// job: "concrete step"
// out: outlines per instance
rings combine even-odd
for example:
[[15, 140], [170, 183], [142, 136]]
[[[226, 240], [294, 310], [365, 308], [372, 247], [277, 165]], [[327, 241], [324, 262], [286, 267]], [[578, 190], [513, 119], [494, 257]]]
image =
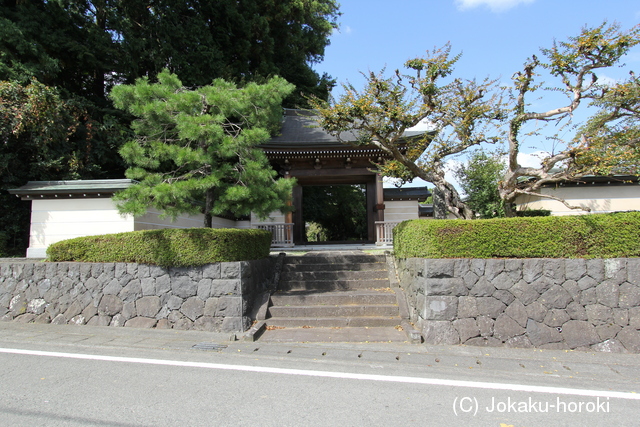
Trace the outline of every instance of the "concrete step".
[[347, 255], [337, 254], [333, 255], [327, 254], [308, 254], [304, 256], [290, 256], [286, 257], [285, 264], [345, 264], [368, 263], [386, 263], [386, 259], [385, 255]]
[[323, 305], [346, 305], [397, 304], [397, 298], [395, 292], [387, 292], [364, 290], [359, 290], [355, 291], [325, 292], [309, 292], [301, 291], [277, 292], [271, 296], [271, 301], [274, 306], [300, 306]]
[[327, 280], [371, 280], [388, 279], [388, 272], [385, 270], [348, 271], [343, 270], [337, 271], [325, 271], [320, 268], [314, 271], [304, 271], [292, 270], [283, 272], [280, 279], [281, 283], [289, 281]]
[[281, 281], [277, 289], [284, 291], [303, 290], [330, 291], [364, 289], [378, 289], [387, 288], [391, 285], [387, 277], [386, 279], [355, 280], [312, 280], [290, 281]]
[[369, 316], [365, 317], [299, 317], [295, 318], [273, 317], [265, 320], [268, 327], [303, 328], [303, 327], [318, 328], [362, 327], [394, 327], [400, 325], [402, 319], [398, 316]]
[[300, 272], [307, 271], [358, 271], [381, 270], [386, 271], [387, 267], [386, 263], [339, 263], [335, 264], [325, 263], [319, 263], [301, 264], [283, 264], [282, 273], [292, 271]]
[[386, 343], [393, 342], [407, 342], [407, 337], [404, 331], [395, 328], [394, 326], [388, 327], [351, 327], [311, 328], [293, 328], [273, 329], [265, 331], [258, 341], [263, 342], [275, 342], [280, 343], [303, 342], [340, 342], [363, 343], [382, 342]]
[[315, 317], [319, 318], [334, 317], [338, 318], [343, 317], [375, 317], [379, 316], [392, 317], [400, 315], [398, 305], [384, 304], [379, 305], [321, 305], [299, 306], [273, 306], [269, 308], [269, 313], [272, 317], [279, 318], [288, 318]]

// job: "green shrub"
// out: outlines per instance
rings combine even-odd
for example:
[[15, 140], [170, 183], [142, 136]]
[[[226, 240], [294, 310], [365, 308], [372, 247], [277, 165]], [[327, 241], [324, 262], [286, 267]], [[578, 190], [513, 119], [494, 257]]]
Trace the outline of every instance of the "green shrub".
[[546, 209], [526, 209], [528, 210], [524, 210], [516, 211], [515, 213], [517, 217], [530, 217], [549, 216], [551, 215], [551, 211]]
[[640, 256], [640, 213], [636, 212], [552, 217], [505, 218], [467, 221], [459, 220], [415, 220], [402, 222], [394, 230], [394, 250], [397, 257], [404, 258], [416, 257], [431, 258], [593, 258], [634, 257]]
[[167, 229], [138, 231], [123, 233], [75, 238], [55, 243], [47, 249], [48, 261], [105, 262], [126, 262], [166, 266], [195, 266], [218, 262], [262, 259], [269, 256], [271, 240], [271, 232], [254, 229], [226, 229], [192, 228], [190, 229]]

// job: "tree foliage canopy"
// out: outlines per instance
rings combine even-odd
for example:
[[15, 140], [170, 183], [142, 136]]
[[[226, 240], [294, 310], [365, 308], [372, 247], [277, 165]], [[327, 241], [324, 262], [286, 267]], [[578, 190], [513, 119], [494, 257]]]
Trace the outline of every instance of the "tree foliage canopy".
[[[459, 56], [451, 56], [449, 46], [428, 53], [426, 57], [409, 60], [404, 65], [409, 74], [402, 74], [397, 69], [393, 77], [385, 77], [383, 72], [366, 74], [367, 81], [364, 89], [360, 91], [348, 84], [343, 86], [345, 93], [332, 106], [316, 98], [313, 103], [319, 114], [319, 124], [340, 140], [342, 132], [350, 131], [359, 136], [358, 145], [373, 144], [392, 156], [393, 160], [376, 166], [381, 174], [405, 181], [418, 177], [432, 183], [443, 195], [446, 206], [456, 217], [471, 218], [474, 214], [462, 200], [455, 187], [445, 179], [445, 162], [449, 156], [455, 155], [482, 143], [495, 143], [499, 138], [490, 132], [495, 121], [504, 116], [501, 95], [494, 81], [487, 79], [481, 81], [456, 79], [449, 81], [444, 80], [453, 72], [453, 67]], [[427, 124], [428, 130], [417, 136], [407, 136], [406, 132], [415, 126]]]
[[480, 218], [488, 218], [501, 217], [505, 216], [504, 203], [499, 194], [498, 186], [506, 170], [502, 157], [499, 153], [489, 153], [483, 150], [477, 150], [472, 153], [467, 161], [459, 165], [454, 169], [454, 173], [462, 189], [466, 196], [465, 202], [476, 214]]
[[294, 180], [278, 180], [265, 155], [257, 146], [270, 138], [270, 132], [280, 124], [282, 100], [294, 87], [281, 78], [275, 77], [263, 84], [251, 83], [242, 88], [218, 78], [212, 84], [194, 89], [186, 89], [176, 75], [165, 70], [158, 75], [158, 83], [152, 83], [146, 78], [139, 79], [135, 85], [121, 85], [114, 88], [111, 95], [117, 107], [125, 109], [137, 118], [133, 123], [136, 139], [125, 144], [119, 152], [131, 167], [126, 172], [127, 177], [141, 182], [116, 195], [121, 212], [143, 215], [150, 205], [175, 219], [180, 213], [200, 213], [203, 207], [196, 202], [206, 200], [207, 226], [211, 226], [209, 215], [221, 215], [229, 212], [237, 216], [249, 215], [252, 211], [263, 218], [276, 209], [283, 209], [290, 196]]

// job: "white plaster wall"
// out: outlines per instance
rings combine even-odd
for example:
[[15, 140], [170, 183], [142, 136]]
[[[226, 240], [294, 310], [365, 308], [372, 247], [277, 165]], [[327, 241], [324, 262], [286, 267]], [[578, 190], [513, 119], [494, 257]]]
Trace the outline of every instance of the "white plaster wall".
[[[603, 213], [619, 211], [640, 210], [640, 185], [634, 184], [610, 186], [597, 186], [589, 184], [573, 187], [541, 188], [541, 194], [547, 194], [562, 198], [574, 205], [592, 208], [590, 213]], [[582, 210], [571, 210], [560, 202], [535, 196], [519, 196], [516, 200], [517, 210], [530, 209], [549, 209], [552, 215], [572, 215], [589, 213]]]
[[384, 217], [385, 221], [392, 222], [410, 220], [419, 218], [419, 210], [418, 201], [412, 200], [407, 201], [384, 201], [385, 206]]
[[134, 231], [134, 219], [131, 215], [123, 216], [119, 215], [115, 206], [111, 199], [104, 198], [102, 199], [52, 199], [32, 200], [32, 206], [29, 248], [27, 250], [27, 257], [34, 258], [46, 257], [46, 247], [56, 242], [76, 237]]
[[[203, 227], [204, 221], [204, 214], [190, 215], [184, 214], [179, 216], [174, 222], [169, 218], [161, 218], [160, 215], [161, 215], [160, 211], [150, 208], [145, 215], [135, 218], [134, 230], [164, 229], [165, 228], [198, 228]], [[212, 228], [233, 228], [235, 223], [236, 222], [214, 217], [212, 218]]]
[[269, 218], [261, 219], [253, 213], [251, 215], [251, 224], [255, 225], [256, 224], [282, 223], [286, 223], [286, 218], [285, 214], [284, 214], [279, 211], [274, 211], [269, 214]]

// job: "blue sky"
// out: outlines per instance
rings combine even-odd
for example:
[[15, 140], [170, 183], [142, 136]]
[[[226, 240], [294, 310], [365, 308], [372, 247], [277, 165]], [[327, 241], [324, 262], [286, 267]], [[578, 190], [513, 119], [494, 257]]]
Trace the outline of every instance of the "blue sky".
[[[487, 0], [342, 0], [341, 5], [340, 30], [331, 36], [331, 45], [327, 47], [324, 61], [314, 67], [319, 72], [326, 72], [340, 83], [350, 82], [357, 88], [362, 88], [365, 81], [360, 72], [379, 71], [386, 67], [389, 72], [399, 68], [406, 60], [424, 55], [426, 51], [450, 42], [454, 54], [462, 52], [462, 56], [456, 66], [454, 77], [481, 79], [488, 76], [508, 83], [512, 74], [520, 70], [525, 60], [533, 54], [540, 54], [540, 47], [551, 47], [554, 39], [561, 41], [578, 34], [585, 25], [595, 27], [604, 21], [617, 22], [626, 30], [640, 23], [640, 0], [630, 0]], [[625, 59], [626, 67], [602, 71], [601, 76], [612, 79], [623, 79], [631, 68], [640, 74], [640, 48], [636, 47]], [[528, 148], [529, 152], [545, 149], [534, 144]], [[333, 92], [336, 97], [342, 92], [338, 86]]]

